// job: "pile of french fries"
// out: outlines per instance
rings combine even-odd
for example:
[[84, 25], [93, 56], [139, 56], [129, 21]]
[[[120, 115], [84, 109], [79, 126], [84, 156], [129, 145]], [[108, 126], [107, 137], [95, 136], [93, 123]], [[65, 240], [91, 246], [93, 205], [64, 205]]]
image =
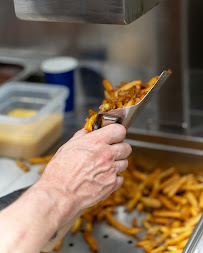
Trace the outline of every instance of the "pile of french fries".
[[[103, 102], [99, 108], [101, 113], [102, 112], [106, 112], [113, 109], [117, 109], [129, 107], [134, 105], [140, 102], [146, 95], [154, 85], [159, 77], [160, 76], [153, 77], [150, 81], [145, 84], [143, 84], [141, 80], [136, 80], [132, 82], [128, 83], [124, 82], [121, 82], [120, 86], [118, 86], [114, 89], [111, 83], [107, 80], [103, 80], [103, 86], [105, 87], [105, 91], [104, 92], [105, 98]], [[93, 131], [93, 125], [97, 116], [97, 112], [93, 111], [94, 110], [89, 110], [89, 118], [86, 119], [85, 129], [89, 131]]]
[[39, 168], [38, 173], [41, 174], [43, 173], [48, 163], [52, 158], [54, 155], [55, 154], [51, 154], [41, 157], [37, 157], [31, 158], [27, 161], [25, 162], [20, 160], [16, 160], [16, 164], [21, 170], [25, 172], [29, 172], [30, 170], [29, 165], [32, 165], [41, 164], [43, 165]]
[[[124, 177], [123, 186], [117, 191], [110, 195], [107, 199], [92, 207], [87, 209], [75, 223], [72, 228], [72, 235], [81, 232], [91, 251], [95, 252], [99, 251], [97, 243], [92, 234], [93, 225], [105, 220], [111, 226], [123, 233], [132, 237], [144, 230], [146, 234], [135, 244], [143, 248], [144, 252], [151, 253], [170, 253], [174, 252], [179, 253], [183, 250], [190, 236], [201, 216], [203, 209], [203, 174], [200, 173], [196, 175], [192, 174], [181, 175], [175, 168], [164, 169], [158, 168], [151, 172], [145, 173], [137, 169], [133, 163], [133, 159], [131, 157], [128, 169], [120, 174]], [[142, 222], [142, 226], [138, 228], [136, 217], [133, 218], [131, 226], [126, 226], [118, 222], [114, 217], [116, 210], [116, 206], [125, 205], [128, 213], [136, 209], [140, 212], [145, 212], [145, 218]]]
[[[71, 229], [72, 235], [81, 232], [85, 241], [87, 242], [91, 251], [96, 252], [99, 250], [97, 242], [92, 234], [93, 226], [102, 221], [106, 221], [111, 226], [123, 233], [132, 237], [145, 230], [145, 234], [142, 238], [136, 245], [143, 248], [146, 253], [170, 253], [174, 252], [179, 253], [183, 250], [190, 236], [202, 214], [203, 208], [203, 173], [193, 174], [186, 174], [182, 175], [174, 168], [165, 169], [157, 168], [151, 172], [144, 172], [135, 167], [132, 156], [129, 160], [129, 169], [119, 174], [124, 177], [124, 182], [121, 188], [112, 194], [105, 200], [92, 207], [87, 209], [75, 223]], [[126, 212], [129, 213], [135, 210], [145, 213], [145, 218], [142, 222], [142, 226], [138, 228], [136, 216], [132, 219], [131, 226], [127, 226], [117, 221], [114, 217], [116, 210], [116, 206], [126, 206]], [[46, 156], [29, 159], [29, 164], [43, 164], [39, 171], [40, 175], [54, 154]], [[17, 165], [24, 171], [29, 171], [29, 167], [25, 163], [17, 161]], [[60, 250], [62, 245], [62, 240], [55, 247], [56, 251]]]

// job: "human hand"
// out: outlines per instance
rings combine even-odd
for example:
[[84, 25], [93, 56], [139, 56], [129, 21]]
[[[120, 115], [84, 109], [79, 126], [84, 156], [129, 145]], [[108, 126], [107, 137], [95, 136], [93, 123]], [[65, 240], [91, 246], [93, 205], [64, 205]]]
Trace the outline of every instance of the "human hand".
[[126, 130], [122, 125], [116, 124], [112, 124], [90, 133], [83, 129], [79, 131], [66, 143], [59, 149], [48, 165], [40, 180], [42, 182], [47, 182], [52, 189], [56, 189], [69, 199], [71, 199], [75, 213], [79, 212], [84, 209], [97, 203], [104, 199], [114, 191], [116, 191], [123, 184], [123, 178], [117, 175], [120, 172], [126, 169], [128, 165], [128, 161], [126, 159], [130, 154], [132, 150], [129, 144], [123, 142], [126, 135]]

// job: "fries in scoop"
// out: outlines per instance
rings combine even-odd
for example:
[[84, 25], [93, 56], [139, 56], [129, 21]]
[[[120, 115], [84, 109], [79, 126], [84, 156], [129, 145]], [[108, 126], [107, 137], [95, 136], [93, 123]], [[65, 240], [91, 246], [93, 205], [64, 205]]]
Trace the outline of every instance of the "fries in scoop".
[[[143, 99], [153, 86], [156, 82], [158, 80], [159, 76], [155, 76], [157, 77], [152, 78], [149, 82], [144, 85], [143, 85], [141, 80], [136, 80], [128, 83], [122, 82], [120, 86], [117, 86], [116, 90], [108, 80], [103, 80], [103, 85], [105, 89], [104, 93], [105, 97], [105, 98], [99, 108], [101, 113], [102, 112], [106, 112], [111, 110], [116, 109], [124, 108], [132, 106], [138, 103]], [[91, 115], [93, 114], [89, 113], [89, 118], [86, 119], [85, 129], [89, 131], [93, 131], [93, 125], [97, 114]]]

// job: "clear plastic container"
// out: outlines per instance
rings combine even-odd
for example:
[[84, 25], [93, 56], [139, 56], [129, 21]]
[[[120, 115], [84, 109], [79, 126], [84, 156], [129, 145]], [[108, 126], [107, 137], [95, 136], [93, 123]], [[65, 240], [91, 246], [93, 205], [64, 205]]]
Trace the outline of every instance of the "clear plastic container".
[[[41, 155], [47, 151], [61, 136], [62, 132], [64, 115], [65, 101], [68, 95], [68, 91], [64, 86], [45, 85], [41, 85], [33, 83], [23, 82], [11, 82], [0, 87], [0, 156], [4, 156], [16, 158], [23, 158], [25, 159]], [[9, 116], [10, 113], [17, 109], [22, 110], [35, 111], [35, 115], [29, 117]]]

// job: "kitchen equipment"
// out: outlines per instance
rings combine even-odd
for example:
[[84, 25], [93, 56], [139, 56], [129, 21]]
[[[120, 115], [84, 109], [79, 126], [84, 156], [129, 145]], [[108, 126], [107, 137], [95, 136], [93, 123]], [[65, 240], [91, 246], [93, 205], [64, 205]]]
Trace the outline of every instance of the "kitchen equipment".
[[161, 0], [94, 0], [74, 0], [76, 1], [68, 0], [14, 0], [16, 14], [20, 19], [29, 20], [35, 20], [61, 22], [81, 22], [98, 23], [121, 24], [128, 24], [138, 18], [158, 4]]
[[[64, 114], [63, 112], [67, 95], [67, 90], [65, 87], [41, 85], [25, 82], [11, 82], [4, 85], [0, 88], [0, 155], [15, 158], [24, 158], [26, 159], [35, 156], [41, 155], [49, 149], [62, 135], [62, 130]], [[24, 111], [32, 114], [28, 118], [21, 114], [19, 116], [19, 111], [24, 114]]]
[[18, 74], [24, 70], [24, 67], [21, 65], [5, 63], [1, 63], [0, 61], [0, 84], [2, 84], [9, 80], [9, 79], [13, 78], [18, 75]]
[[154, 93], [164, 84], [171, 74], [171, 70], [166, 71], [165, 69], [161, 74], [157, 81], [144, 98], [138, 103], [132, 106], [125, 108], [118, 109], [107, 111], [109, 112], [99, 112], [94, 123], [93, 128], [95, 130], [109, 124], [115, 123], [119, 123], [123, 125], [127, 128], [130, 126], [134, 118], [136, 117], [146, 104]]
[[2, 84], [9, 81], [9, 82], [14, 81], [21, 81], [26, 79], [31, 75], [32, 75], [38, 71], [39, 65], [41, 61], [40, 59], [34, 59], [23, 57], [18, 56], [17, 58], [14, 54], [14, 53], [11, 54], [5, 51], [6, 52], [1, 52], [0, 61], [0, 84]]

